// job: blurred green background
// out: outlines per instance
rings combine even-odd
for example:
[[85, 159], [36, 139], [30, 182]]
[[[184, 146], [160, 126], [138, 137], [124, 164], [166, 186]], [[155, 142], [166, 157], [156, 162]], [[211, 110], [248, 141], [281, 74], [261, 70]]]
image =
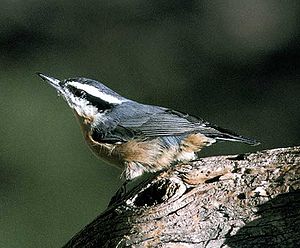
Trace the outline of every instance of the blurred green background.
[[60, 78], [83, 76], [100, 80], [124, 96], [146, 103], [166, 106], [203, 117], [211, 122], [261, 141], [261, 147], [251, 147], [240, 144], [218, 144], [201, 153], [205, 156], [216, 154], [232, 154], [263, 149], [299, 145], [300, 69], [299, 1], [224, 1], [148, 0], [72, 1], [0, 0], [0, 116], [1, 120], [0, 141], [0, 247], [60, 247], [78, 231], [105, 209], [110, 198], [120, 185], [120, 171], [103, 163], [93, 156], [85, 144], [72, 112], [54, 90], [36, 76], [34, 72], [41, 72]]

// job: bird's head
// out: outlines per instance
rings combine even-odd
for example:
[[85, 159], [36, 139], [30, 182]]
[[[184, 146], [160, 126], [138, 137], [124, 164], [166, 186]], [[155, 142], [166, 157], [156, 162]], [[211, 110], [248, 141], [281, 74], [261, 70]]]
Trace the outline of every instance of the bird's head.
[[80, 117], [93, 119], [99, 115], [101, 115], [110, 110], [116, 106], [129, 100], [121, 96], [112, 90], [101, 83], [95, 80], [84, 78], [73, 78], [62, 80], [57, 79], [53, 77], [48, 76], [41, 73], [37, 73], [40, 77], [56, 89], [57, 91], [64, 99], [68, 104]]

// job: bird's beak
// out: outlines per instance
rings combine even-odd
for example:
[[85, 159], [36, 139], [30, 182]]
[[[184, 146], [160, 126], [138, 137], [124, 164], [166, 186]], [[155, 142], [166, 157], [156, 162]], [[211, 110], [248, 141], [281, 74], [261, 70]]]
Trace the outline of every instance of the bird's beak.
[[63, 93], [62, 88], [60, 84], [60, 80], [56, 79], [56, 78], [45, 75], [41, 73], [37, 73], [37, 75], [43, 79], [45, 81], [55, 88], [59, 93]]

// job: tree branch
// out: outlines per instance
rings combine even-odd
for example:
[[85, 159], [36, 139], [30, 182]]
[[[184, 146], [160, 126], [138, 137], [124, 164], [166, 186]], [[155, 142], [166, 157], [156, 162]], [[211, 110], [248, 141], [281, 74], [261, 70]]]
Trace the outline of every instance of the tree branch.
[[64, 247], [198, 247], [300, 247], [300, 176], [300, 147], [290, 147], [263, 151], [250, 154], [243, 154], [232, 156], [220, 156], [205, 158], [186, 164], [181, 164], [167, 171], [159, 173], [151, 178], [142, 182], [119, 199], [115, 197], [108, 209], [71, 239]]

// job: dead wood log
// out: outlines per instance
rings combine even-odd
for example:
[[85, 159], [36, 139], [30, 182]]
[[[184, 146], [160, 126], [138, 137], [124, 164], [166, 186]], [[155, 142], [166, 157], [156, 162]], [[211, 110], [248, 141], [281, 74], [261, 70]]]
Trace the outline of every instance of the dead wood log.
[[220, 156], [204, 158], [185, 164], [178, 165], [170, 170], [159, 173], [137, 185], [119, 199], [113, 201], [105, 212], [101, 214], [68, 242], [64, 247], [198, 247], [291, 247], [300, 247], [300, 152], [300, 147], [291, 147], [262, 151], [250, 154], [243, 154], [232, 156]]

